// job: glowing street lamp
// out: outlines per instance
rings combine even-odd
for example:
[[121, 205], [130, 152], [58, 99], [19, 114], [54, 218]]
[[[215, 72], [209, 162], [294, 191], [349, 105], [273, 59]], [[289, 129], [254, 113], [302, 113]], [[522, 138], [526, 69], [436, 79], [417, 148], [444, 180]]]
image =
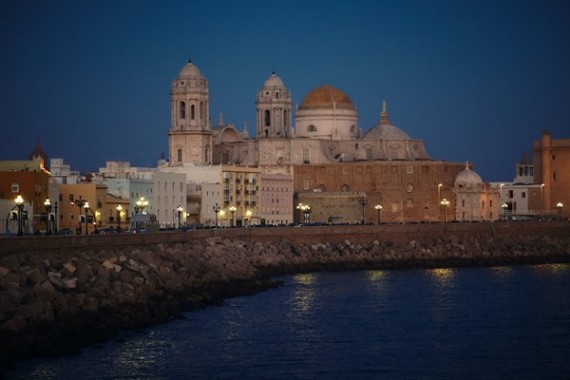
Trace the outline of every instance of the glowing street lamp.
[[450, 204], [449, 200], [448, 200], [445, 198], [444, 197], [440, 203], [444, 208], [444, 222], [447, 222], [447, 210]]
[[18, 210], [18, 230], [17, 235], [19, 236], [23, 236], [23, 225], [22, 220], [24, 199], [23, 198], [19, 193], [15, 199], [16, 206]]
[[90, 209], [88, 201], [85, 201], [85, 202], [83, 205], [84, 210], [85, 214], [85, 235], [88, 235], [88, 210]]
[[249, 225], [251, 216], [252, 216], [252, 211], [248, 209], [245, 214], [246, 218], [246, 225]]
[[[441, 183], [439, 183], [437, 188], [438, 194], [438, 204], [441, 204], [441, 191], [443, 184]], [[439, 222], [441, 218], [441, 208], [439, 208], [438, 219]]]
[[117, 212], [117, 232], [120, 232], [121, 226], [120, 228], [121, 220], [121, 214], [123, 209], [122, 205], [119, 204], [116, 208]]
[[229, 207], [229, 211], [231, 212], [231, 216], [230, 227], [234, 227], [235, 223], [234, 217], [235, 215], [236, 207], [233, 205]]
[[378, 205], [374, 205], [376, 206], [374, 207], [377, 212], [377, 224], [380, 224], [380, 214], [382, 210], [383, 207], [379, 204], [376, 204]]
[[144, 198], [146, 197], [140, 197], [136, 202], [138, 213], [143, 214], [145, 214], [145, 209], [148, 205], [148, 200]]
[[508, 204], [507, 203], [503, 203], [501, 206], [501, 207], [503, 210], [503, 219], [505, 220], [507, 219], [506, 215], [508, 207]]
[[179, 205], [176, 209], [178, 221], [178, 229], [182, 228], [181, 227], [181, 215], [183, 211], [183, 208]]
[[299, 204], [296, 208], [300, 211], [303, 216], [303, 219], [305, 224], [310, 223], [310, 218], [311, 208], [310, 206], [305, 204], [299, 203]]
[[46, 209], [47, 216], [46, 223], [46, 235], [50, 235], [51, 233], [50, 225], [51, 221], [51, 208], [52, 210], [51, 202], [49, 198], [47, 198], [44, 203], [44, 205]]
[[557, 209], [558, 207], [559, 220], [563, 219], [562, 218], [562, 210], [563, 206], [564, 206], [562, 202], [558, 202], [556, 205]]

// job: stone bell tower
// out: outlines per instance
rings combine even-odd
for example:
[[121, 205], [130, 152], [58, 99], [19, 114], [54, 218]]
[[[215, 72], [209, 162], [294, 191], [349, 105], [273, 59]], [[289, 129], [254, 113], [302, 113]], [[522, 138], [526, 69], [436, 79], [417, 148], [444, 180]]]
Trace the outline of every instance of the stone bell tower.
[[209, 120], [209, 95], [207, 79], [202, 75], [196, 66], [190, 60], [182, 69], [171, 85], [171, 126], [169, 132], [169, 160], [171, 166], [179, 166], [185, 163], [206, 164], [212, 164], [212, 146], [213, 140]]
[[290, 138], [292, 134], [291, 131], [291, 97], [281, 78], [273, 72], [258, 92], [256, 103], [256, 108], [257, 112], [256, 119], [256, 126], [257, 138]]

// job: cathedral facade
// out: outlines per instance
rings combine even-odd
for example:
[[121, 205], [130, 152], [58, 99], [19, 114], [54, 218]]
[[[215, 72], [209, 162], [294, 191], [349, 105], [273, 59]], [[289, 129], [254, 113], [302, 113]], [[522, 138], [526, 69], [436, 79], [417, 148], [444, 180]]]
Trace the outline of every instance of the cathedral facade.
[[[384, 221], [443, 221], [441, 199], [444, 192], [451, 203], [449, 215], [456, 215], [455, 176], [465, 168], [464, 164], [434, 160], [427, 154], [423, 140], [412, 138], [390, 121], [387, 104], [383, 101], [377, 124], [365, 132], [358, 126], [358, 112], [350, 97], [341, 90], [330, 85], [322, 85], [308, 92], [297, 108], [293, 111], [292, 95], [278, 75], [272, 72], [260, 88], [255, 99], [256, 115], [255, 136], [251, 138], [245, 129], [241, 131], [231, 124], [225, 124], [221, 115], [218, 125], [211, 126], [209, 119], [209, 96], [207, 80], [192, 62], [187, 62], [171, 85], [171, 127], [169, 132], [170, 166], [199, 165], [258, 167], [262, 173], [293, 176], [295, 205], [310, 196], [312, 202], [321, 205], [314, 210], [313, 220], [326, 221], [335, 220], [348, 222], [370, 220], [376, 215], [375, 206], [384, 204]], [[334, 207], [346, 196], [359, 200], [355, 203], [357, 212], [346, 212]]]

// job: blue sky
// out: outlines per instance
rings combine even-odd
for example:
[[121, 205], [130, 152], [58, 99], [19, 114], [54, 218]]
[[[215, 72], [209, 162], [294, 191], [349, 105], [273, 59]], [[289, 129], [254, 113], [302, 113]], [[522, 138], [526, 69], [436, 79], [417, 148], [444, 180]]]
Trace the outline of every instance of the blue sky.
[[554, 138], [570, 138], [570, 1], [468, 1], [355, 1], [338, 3], [329, 1], [62, 1], [10, 1], [0, 5], [0, 124], [0, 159], [26, 159], [38, 139], [49, 156], [62, 158], [76, 170], [97, 170], [109, 160], [128, 160], [133, 165], [154, 166], [163, 152], [167, 157], [170, 116], [170, 84], [190, 57], [209, 82], [212, 125], [217, 123], [219, 113], [242, 129], [246, 120], [251, 137], [255, 131], [255, 100], [257, 92], [274, 68], [292, 94], [294, 103], [300, 103], [307, 92], [325, 82], [345, 91], [359, 108], [359, 127], [365, 132], [378, 122], [382, 99], [387, 100], [391, 121], [412, 137], [424, 140], [428, 154], [434, 159], [474, 163], [476, 171], [487, 181], [511, 181], [517, 162], [546, 128]]

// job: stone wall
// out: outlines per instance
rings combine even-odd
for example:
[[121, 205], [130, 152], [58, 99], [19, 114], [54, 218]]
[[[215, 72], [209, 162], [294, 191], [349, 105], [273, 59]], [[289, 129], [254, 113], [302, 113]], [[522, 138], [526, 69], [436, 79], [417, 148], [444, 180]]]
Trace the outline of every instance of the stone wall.
[[16, 238], [0, 239], [0, 370], [15, 360], [38, 355], [56, 355], [78, 350], [83, 346], [108, 339], [120, 329], [141, 327], [182, 316], [184, 311], [211, 304], [219, 304], [227, 297], [252, 293], [277, 284], [269, 278], [281, 274], [328, 270], [408, 268], [497, 265], [521, 263], [570, 262], [570, 223], [556, 223], [520, 223], [426, 224], [404, 225], [221, 229], [133, 235]]

